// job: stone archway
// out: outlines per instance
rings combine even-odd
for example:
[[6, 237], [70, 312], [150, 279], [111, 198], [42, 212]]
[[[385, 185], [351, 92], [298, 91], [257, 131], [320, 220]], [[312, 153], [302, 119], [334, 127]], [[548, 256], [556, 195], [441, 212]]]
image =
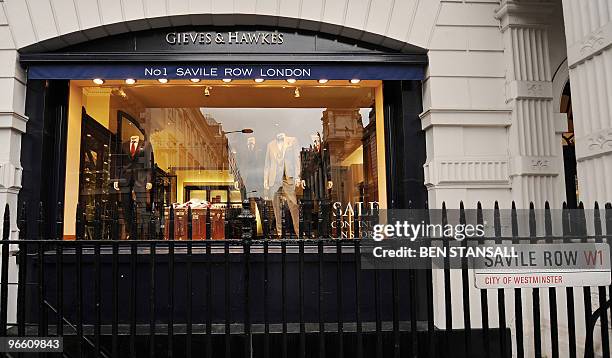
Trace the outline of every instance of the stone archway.
[[[244, 2], [234, 5], [232, 1], [205, 1], [189, 4], [178, 1], [170, 3], [149, 1], [124, 3], [117, 1], [100, 1], [96, 4], [80, 1], [62, 3], [53, 1], [35, 5], [29, 1], [17, 2], [5, 2], [4, 7], [8, 23], [12, 29], [14, 48], [19, 49], [53, 50], [82, 42], [123, 33], [165, 27], [198, 26], [264, 26], [286, 28], [324, 33], [400, 50], [409, 44], [425, 47], [427, 37], [418, 29], [413, 34], [412, 25], [418, 13], [429, 12], [438, 6], [425, 6], [416, 2], [397, 2], [390, 6], [381, 0], [360, 4], [351, 4], [347, 1], [328, 2], [314, 1], [306, 3], [302, 1], [279, 0], [248, 4]], [[405, 21], [411, 19], [408, 29]], [[431, 17], [430, 24], [435, 23]]]
[[567, 63], [567, 57], [558, 67], [553, 75], [552, 80], [553, 107], [555, 110], [560, 108], [560, 101], [566, 86], [569, 81], [569, 69]]

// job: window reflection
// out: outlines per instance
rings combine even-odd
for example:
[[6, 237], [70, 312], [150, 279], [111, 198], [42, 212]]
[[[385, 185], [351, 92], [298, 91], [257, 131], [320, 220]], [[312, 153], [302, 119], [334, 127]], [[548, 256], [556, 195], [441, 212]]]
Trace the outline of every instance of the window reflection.
[[[245, 207], [249, 210], [254, 220], [253, 234], [259, 237], [331, 236], [338, 222], [343, 226], [343, 236], [351, 238], [355, 231], [353, 217], [374, 206], [378, 200], [376, 137], [376, 120], [372, 102], [369, 107], [341, 108], [264, 108], [156, 107], [134, 89], [123, 95], [111, 91], [107, 102], [84, 100], [82, 117], [79, 200], [87, 215], [94, 217], [97, 209], [110, 217], [114, 208], [121, 227], [120, 234], [122, 239], [156, 237], [187, 239], [187, 208], [191, 208], [193, 216], [192, 239], [228, 239], [241, 237], [233, 222]], [[166, 225], [173, 210], [174, 225]], [[106, 111], [99, 110], [106, 105]]]

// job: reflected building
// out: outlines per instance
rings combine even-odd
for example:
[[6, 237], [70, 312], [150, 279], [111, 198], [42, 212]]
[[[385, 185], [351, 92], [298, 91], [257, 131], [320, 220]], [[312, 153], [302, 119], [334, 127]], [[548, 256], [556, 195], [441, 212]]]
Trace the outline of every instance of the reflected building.
[[362, 119], [358, 109], [328, 109], [323, 112], [322, 121], [323, 126], [322, 147], [329, 157], [328, 164], [330, 168], [331, 194], [332, 200], [345, 203], [362, 201], [363, 195], [363, 151], [362, 140], [364, 131]]
[[[157, 166], [171, 176], [177, 176], [177, 201], [188, 201], [191, 197], [189, 187], [215, 187], [222, 186], [231, 191], [236, 189], [244, 192], [244, 186], [239, 170], [235, 152], [231, 147], [221, 125], [212, 116], [203, 114], [199, 108], [147, 108], [144, 113], [151, 135], [151, 142], [154, 148]], [[218, 198], [208, 196], [199, 198], [205, 200], [213, 199], [220, 202], [225, 202], [229, 199], [222, 195]], [[232, 201], [240, 200], [235, 198], [236, 194], [232, 194]]]

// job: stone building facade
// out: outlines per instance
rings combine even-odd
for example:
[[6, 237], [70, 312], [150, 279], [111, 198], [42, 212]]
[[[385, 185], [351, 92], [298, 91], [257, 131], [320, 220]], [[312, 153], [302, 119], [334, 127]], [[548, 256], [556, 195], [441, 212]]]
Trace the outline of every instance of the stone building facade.
[[[559, 208], [566, 199], [565, 165], [561, 137], [568, 129], [567, 115], [559, 108], [568, 80], [571, 87], [579, 196], [586, 206], [612, 201], [612, 21], [612, 0], [472, 0], [201, 0], [0, 0], [0, 168], [0, 207], [7, 203], [15, 208], [22, 180], [21, 140], [28, 120], [25, 110], [28, 73], [19, 63], [22, 49], [49, 51], [113, 35], [150, 29], [194, 25], [221, 26], [264, 26], [308, 31], [340, 36], [392, 49], [413, 45], [427, 49], [429, 62], [422, 85], [423, 111], [420, 116], [426, 140], [426, 161], [423, 168], [430, 207], [457, 206], [460, 201], [473, 208], [478, 201], [490, 209], [495, 201], [508, 208], [513, 200], [519, 208], [527, 208], [532, 201], [538, 209], [547, 201]], [[11, 230], [18, 231], [14, 215]]]

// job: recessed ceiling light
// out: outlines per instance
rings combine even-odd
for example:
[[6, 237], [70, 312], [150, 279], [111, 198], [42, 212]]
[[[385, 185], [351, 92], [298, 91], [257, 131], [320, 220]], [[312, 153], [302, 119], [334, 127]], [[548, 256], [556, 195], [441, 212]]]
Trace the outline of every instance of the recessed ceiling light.
[[263, 78], [257, 78], [253, 80], [257, 83], [261, 83], [265, 81]]
[[225, 83], [229, 83], [232, 82], [232, 79], [228, 78], [225, 78], [221, 80]]
[[193, 78], [189, 80], [193, 83], [197, 83], [201, 81], [201, 80], [197, 78]]
[[320, 79], [317, 81], [321, 84], [324, 84], [328, 82], [330, 80], [326, 79]]
[[126, 79], [125, 78], [125, 83], [129, 85], [135, 84], [136, 83], [136, 79], [130, 78]]
[[104, 84], [105, 81], [104, 80], [99, 78], [95, 78], [94, 80], [93, 78], [93, 82], [98, 85], [100, 85]]
[[160, 78], [159, 80], [158, 78], [158, 82], [162, 83], [163, 84], [168, 83], [168, 79], [164, 78]]
[[292, 84], [296, 82], [296, 79], [290, 78], [286, 80], [287, 82]]
[[361, 80], [359, 79], [351, 79], [350, 82], [352, 84], [356, 84], [360, 83]]

